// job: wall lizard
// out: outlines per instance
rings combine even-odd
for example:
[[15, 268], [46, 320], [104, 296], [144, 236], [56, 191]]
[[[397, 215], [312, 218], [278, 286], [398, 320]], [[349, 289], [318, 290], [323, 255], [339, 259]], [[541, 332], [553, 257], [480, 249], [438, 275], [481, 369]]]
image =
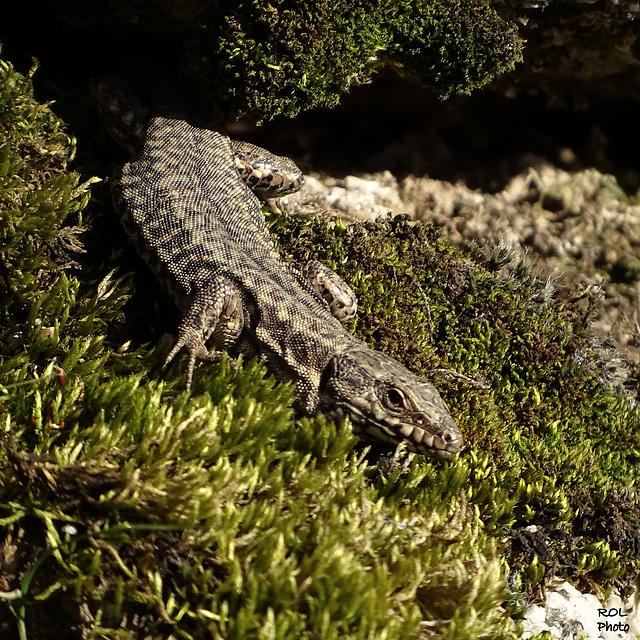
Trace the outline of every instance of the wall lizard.
[[[462, 450], [464, 439], [434, 386], [387, 355], [371, 349], [344, 329], [336, 315], [343, 319], [355, 313], [355, 298], [337, 275], [316, 261], [302, 271], [284, 261], [274, 248], [265, 223], [261, 202], [249, 187], [275, 197], [300, 186], [303, 175], [291, 160], [275, 156], [253, 145], [232, 141], [220, 132], [195, 125], [173, 114], [150, 117], [143, 111], [130, 114], [121, 129], [130, 136], [127, 144], [140, 152], [114, 174], [111, 184], [115, 207], [130, 240], [181, 310], [182, 316], [177, 342], [167, 358], [167, 364], [183, 348], [189, 354], [188, 386], [196, 361], [220, 361], [223, 351], [210, 350], [206, 342], [211, 338], [222, 350], [236, 345], [245, 353], [258, 355], [279, 379], [295, 381], [297, 405], [307, 414], [321, 411], [336, 419], [348, 414], [357, 432], [394, 446], [404, 441], [407, 450], [446, 458]], [[91, 87], [106, 120], [113, 122], [122, 110], [108, 83], [97, 82]]]

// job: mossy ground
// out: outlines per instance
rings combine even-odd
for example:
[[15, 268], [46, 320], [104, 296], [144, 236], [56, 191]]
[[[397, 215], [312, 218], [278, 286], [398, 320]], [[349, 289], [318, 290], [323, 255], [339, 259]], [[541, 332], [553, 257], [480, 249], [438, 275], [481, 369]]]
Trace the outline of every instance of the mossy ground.
[[418, 373], [444, 367], [490, 382], [487, 390], [441, 373], [433, 378], [467, 437], [468, 449], [449, 462], [396, 455], [360, 444], [345, 425], [294, 416], [291, 386], [278, 385], [259, 363], [243, 361], [235, 378], [226, 365], [198, 367], [193, 391], [185, 392], [183, 362], [161, 371], [165, 306], [168, 301], [148, 274], [113, 273], [126, 249], [105, 243], [100, 213], [110, 206], [97, 200], [86, 213], [93, 225], [84, 234], [87, 249], [102, 243], [102, 251], [82, 256], [71, 241], [88, 195], [65, 165], [75, 147], [49, 109], [32, 100], [29, 82], [4, 65], [0, 71], [0, 120], [4, 134], [0, 182], [3, 316], [0, 337], [0, 525], [0, 630], [6, 638], [445, 638], [515, 638], [514, 616], [527, 598], [555, 574], [583, 584], [627, 586], [638, 570], [638, 502], [634, 492], [640, 459], [638, 413], [611, 384], [605, 350], [594, 341], [578, 308], [558, 305], [523, 263], [507, 266], [508, 255], [457, 252], [435, 229], [396, 217], [348, 228], [326, 220], [271, 217], [270, 226], [283, 251], [299, 259], [311, 254], [342, 273], [359, 295], [361, 312], [350, 328], [371, 346], [386, 351]]

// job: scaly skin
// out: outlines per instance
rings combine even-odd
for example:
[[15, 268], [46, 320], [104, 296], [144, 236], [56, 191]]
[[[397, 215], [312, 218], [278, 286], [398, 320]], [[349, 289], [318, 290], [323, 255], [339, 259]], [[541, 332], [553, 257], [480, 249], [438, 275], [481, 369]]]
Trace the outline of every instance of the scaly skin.
[[[268, 189], [270, 196], [277, 195], [278, 182], [286, 190], [303, 179], [294, 164], [251, 145], [245, 149], [256, 169], [252, 171], [237, 166], [244, 148], [216, 131], [195, 127], [179, 117], [154, 117], [148, 124], [141, 153], [117, 172], [112, 181], [113, 200], [129, 238], [183, 312], [178, 340], [167, 361], [184, 348], [189, 354], [188, 383], [197, 360], [218, 361], [222, 351], [210, 351], [205, 343], [212, 336], [223, 349], [231, 347], [260, 356], [279, 379], [295, 381], [298, 406], [308, 414], [320, 410], [335, 416], [349, 415], [357, 431], [388, 444], [405, 443], [408, 450], [445, 458], [461, 451], [464, 439], [435, 388], [385, 354], [373, 351], [346, 331], [330, 311], [329, 305], [301, 272], [282, 260], [273, 247], [263, 218], [261, 204], [240, 176], [243, 172]], [[347, 300], [337, 312], [344, 319], [356, 308], [348, 287], [331, 271], [314, 262], [323, 294], [345, 291]], [[277, 168], [284, 163], [286, 172]]]

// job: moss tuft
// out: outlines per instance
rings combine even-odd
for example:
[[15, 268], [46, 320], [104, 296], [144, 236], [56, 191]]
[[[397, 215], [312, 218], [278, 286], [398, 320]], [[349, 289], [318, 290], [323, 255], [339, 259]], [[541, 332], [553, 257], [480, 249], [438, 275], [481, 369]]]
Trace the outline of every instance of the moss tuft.
[[389, 56], [407, 68], [425, 84], [444, 96], [454, 93], [468, 94], [473, 90], [484, 85], [497, 75], [513, 69], [516, 63], [522, 61], [522, 46], [515, 25], [502, 20], [494, 10], [486, 5], [466, 0], [457, 3], [422, 0], [418, 2], [406, 1], [395, 4], [395, 16], [391, 23], [392, 41], [388, 49]]
[[521, 57], [521, 45], [514, 26], [501, 20], [496, 13], [483, 5], [465, 0], [454, 4], [447, 2], [394, 2], [383, 0], [293, 2], [280, 0], [266, 4], [261, 0], [212, 6], [188, 49], [189, 66], [220, 102], [230, 107], [234, 115], [250, 115], [260, 120], [283, 114], [291, 117], [302, 110], [335, 106], [352, 85], [366, 82], [383, 61], [405, 69], [441, 94], [466, 93], [486, 83], [494, 76], [512, 68]]

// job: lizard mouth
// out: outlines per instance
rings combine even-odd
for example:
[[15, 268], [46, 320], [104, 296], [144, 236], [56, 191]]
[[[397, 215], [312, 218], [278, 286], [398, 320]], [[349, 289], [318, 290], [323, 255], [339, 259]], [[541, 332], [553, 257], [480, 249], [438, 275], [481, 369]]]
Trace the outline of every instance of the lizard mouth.
[[375, 424], [368, 424], [364, 430], [364, 434], [376, 440], [381, 440], [389, 444], [396, 445], [404, 443], [408, 451], [420, 454], [433, 456], [442, 459], [447, 459], [461, 451], [464, 445], [464, 440], [461, 435], [448, 432], [438, 435], [416, 426], [404, 425], [398, 433]]
[[348, 414], [351, 419], [352, 427], [355, 434], [394, 447], [403, 444], [407, 451], [440, 459], [447, 459], [460, 452], [464, 447], [465, 441], [463, 436], [453, 421], [451, 427], [438, 430], [432, 427], [430, 431], [418, 425], [401, 422], [389, 426], [365, 416], [353, 407], [348, 412], [344, 408], [338, 409], [334, 407], [325, 409], [325, 414], [331, 418], [341, 420]]

